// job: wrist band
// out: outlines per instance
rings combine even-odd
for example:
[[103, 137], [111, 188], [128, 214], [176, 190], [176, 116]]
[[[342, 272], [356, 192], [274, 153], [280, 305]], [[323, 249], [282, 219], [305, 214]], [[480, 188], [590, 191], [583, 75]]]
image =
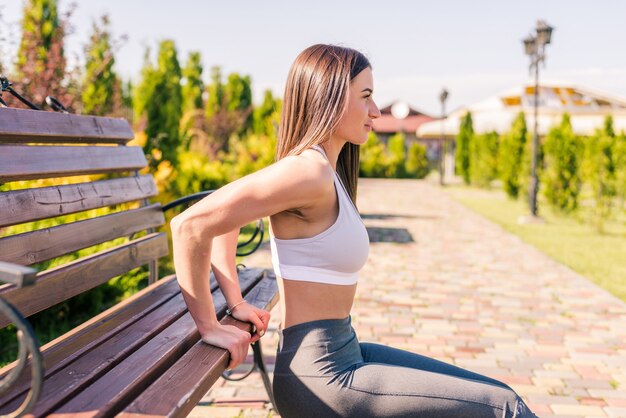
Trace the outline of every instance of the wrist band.
[[226, 314], [230, 316], [232, 316], [232, 315], [234, 308], [243, 303], [247, 301], [243, 300], [239, 302], [231, 307], [226, 309]]

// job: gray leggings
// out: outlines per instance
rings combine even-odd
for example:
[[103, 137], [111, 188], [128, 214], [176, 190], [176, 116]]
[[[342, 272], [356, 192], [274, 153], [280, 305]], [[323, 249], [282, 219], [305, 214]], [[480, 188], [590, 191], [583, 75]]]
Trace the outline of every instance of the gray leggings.
[[521, 399], [509, 386], [496, 380], [420, 355], [378, 344], [358, 342], [349, 316], [343, 319], [324, 319], [298, 324], [279, 331], [279, 343], [274, 373], [273, 388], [278, 412], [283, 418], [378, 417], [486, 417], [517, 418], [536, 417]]

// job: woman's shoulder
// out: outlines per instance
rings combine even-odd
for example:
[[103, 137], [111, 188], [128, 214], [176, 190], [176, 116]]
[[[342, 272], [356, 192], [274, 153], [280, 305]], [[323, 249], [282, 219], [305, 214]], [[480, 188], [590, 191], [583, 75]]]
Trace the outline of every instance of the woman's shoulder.
[[324, 190], [328, 188], [329, 184], [332, 186], [334, 178], [333, 170], [328, 161], [318, 152], [312, 149], [308, 149], [298, 155], [288, 156], [273, 164], [276, 172], [286, 179], [290, 179], [295, 183], [299, 183], [306, 187], [318, 188]]

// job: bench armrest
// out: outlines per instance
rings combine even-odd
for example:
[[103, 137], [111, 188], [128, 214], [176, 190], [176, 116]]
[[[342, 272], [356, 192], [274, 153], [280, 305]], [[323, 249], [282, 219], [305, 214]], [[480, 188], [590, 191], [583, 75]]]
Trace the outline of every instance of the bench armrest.
[[19, 288], [35, 284], [36, 280], [37, 270], [31, 268], [7, 262], [0, 261], [0, 282], [10, 283], [14, 284]]

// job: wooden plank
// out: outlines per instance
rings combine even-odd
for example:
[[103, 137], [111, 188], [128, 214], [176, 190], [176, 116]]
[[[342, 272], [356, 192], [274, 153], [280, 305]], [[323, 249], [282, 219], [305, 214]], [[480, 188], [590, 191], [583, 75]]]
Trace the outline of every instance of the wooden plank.
[[[41, 347], [45, 367], [45, 379], [67, 365], [147, 315], [180, 293], [180, 289], [174, 275], [160, 280], [152, 285], [143, 289], [135, 294], [54, 340]], [[30, 388], [31, 378], [26, 372], [17, 379], [10, 392], [0, 397], [0, 406], [4, 405], [27, 392]], [[17, 366], [17, 360], [0, 369], [0, 380], [6, 376], [11, 370]], [[27, 361], [27, 368], [30, 367], [30, 357]]]
[[[179, 294], [174, 297], [148, 315], [86, 353], [62, 369], [53, 374], [46, 377], [39, 400], [30, 415], [35, 417], [42, 416], [47, 416], [49, 411], [65, 403], [74, 395], [96, 381], [101, 375], [109, 370], [140, 347], [147, 343], [171, 324], [179, 324], [180, 317], [185, 314], [186, 310], [182, 294]], [[25, 395], [23, 394], [0, 408], [0, 414], [5, 413], [17, 407]], [[169, 334], [171, 344], [179, 344], [182, 330], [178, 329], [179, 333], [173, 332]]]
[[[35, 416], [48, 416], [54, 410], [60, 408], [59, 414], [79, 413], [89, 415], [99, 413], [94, 404], [112, 401], [117, 398], [127, 396], [127, 392], [118, 390], [122, 386], [130, 390], [140, 390], [156, 378], [155, 374], [160, 374], [162, 368], [174, 362], [191, 346], [200, 339], [193, 320], [187, 310], [182, 294], [179, 294], [150, 314], [125, 329], [49, 377], [44, 384], [40, 400], [32, 413]], [[257, 270], [256, 275], [249, 273], [240, 277], [242, 293], [246, 293], [257, 282], [260, 275]], [[226, 307], [224, 297], [218, 288], [213, 294], [218, 315], [223, 316]], [[4, 413], [16, 407], [20, 399], [14, 399], [10, 404], [0, 407], [0, 413]], [[115, 411], [102, 409], [103, 415], [113, 416]]]
[[[184, 417], [188, 415], [221, 375], [228, 363], [228, 354], [226, 350], [198, 342], [170, 368], [121, 412], [116, 416], [125, 418], [151, 417]], [[246, 295], [245, 299], [253, 305], [263, 309], [271, 310], [278, 300], [278, 288], [275, 276], [271, 273], [261, 281]], [[220, 322], [238, 326], [246, 331], [250, 331], [251, 326], [228, 317]]]
[[83, 211], [156, 196], [158, 192], [153, 177], [149, 175], [137, 176], [81, 183], [11, 191], [0, 193], [0, 227], [18, 224]]
[[[41, 347], [41, 351], [46, 365], [45, 378], [47, 378], [82, 356], [89, 351], [99, 346], [117, 334], [148, 315], [180, 293], [180, 289], [174, 275], [170, 275], [145, 288], [54, 340]], [[0, 407], [20, 396], [25, 396], [30, 387], [30, 374], [22, 374], [12, 387], [11, 393], [0, 396]], [[248, 283], [258, 279], [260, 272], [255, 269], [247, 269], [239, 272], [239, 283]], [[0, 381], [17, 365], [16, 361], [0, 369]], [[219, 286], [213, 274], [211, 274], [210, 287], [212, 293], [218, 290]], [[27, 368], [31, 364], [27, 360]]]
[[147, 163], [141, 147], [134, 146], [34, 146], [9, 145], [0, 147], [0, 183], [21, 180], [34, 179], [114, 172], [122, 172], [138, 170], [144, 167]]
[[[0, 286], [0, 296], [18, 308], [24, 317], [29, 316], [53, 305], [92, 288], [111, 278], [122, 274], [132, 269], [148, 263], [149, 261], [168, 254], [167, 236], [163, 233], [155, 233], [138, 239], [106, 250], [58, 267], [40, 273], [36, 282], [33, 286], [19, 289], [12, 285]], [[8, 318], [0, 317], [0, 328], [8, 324]]]
[[160, 204], [155, 204], [141, 208], [120, 212], [94, 218], [11, 236], [0, 239], [0, 260], [23, 265], [31, 265], [120, 237], [129, 235], [146, 229], [163, 225], [165, 221]]
[[0, 143], [48, 143], [52, 142], [63, 143], [110, 143], [125, 144], [135, 136], [128, 122], [122, 118], [116, 118], [66, 114], [51, 112], [6, 108], [0, 108]]
[[[52, 414], [50, 416], [65, 415], [78, 417], [97, 416], [113, 416], [119, 412], [185, 353], [192, 346], [199, 341], [199, 334], [191, 317], [189, 312], [177, 322], [147, 344], [127, 358], [95, 383]], [[226, 302], [222, 293], [219, 289], [213, 295], [214, 304], [219, 318], [223, 318], [226, 307]], [[262, 270], [258, 270], [258, 279], [250, 280], [240, 284], [244, 296], [254, 287], [263, 276]], [[178, 343], [170, 344], [170, 333], [178, 333], [179, 328], [185, 329], [183, 336], [185, 340], [184, 349], [180, 349], [182, 344]], [[187, 338], [191, 333], [193, 338]]]

